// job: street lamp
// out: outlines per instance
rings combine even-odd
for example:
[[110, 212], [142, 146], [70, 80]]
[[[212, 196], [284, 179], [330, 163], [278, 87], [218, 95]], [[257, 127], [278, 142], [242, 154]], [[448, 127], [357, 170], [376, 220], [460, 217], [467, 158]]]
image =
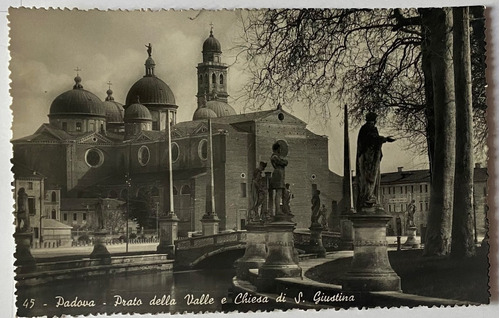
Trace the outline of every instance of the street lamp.
[[129, 235], [129, 224], [128, 220], [129, 220], [130, 196], [131, 180], [129, 174], [127, 174], [125, 175], [127, 190], [127, 200], [126, 219], [126, 253], [128, 253]]

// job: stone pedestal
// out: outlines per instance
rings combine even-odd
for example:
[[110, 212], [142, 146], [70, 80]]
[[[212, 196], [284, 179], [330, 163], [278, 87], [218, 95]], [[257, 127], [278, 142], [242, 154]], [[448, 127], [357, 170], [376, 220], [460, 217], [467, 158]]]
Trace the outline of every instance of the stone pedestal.
[[34, 271], [36, 268], [36, 262], [30, 251], [31, 240], [32, 236], [32, 232], [31, 231], [27, 232], [16, 232], [14, 235], [16, 246], [16, 250], [14, 254], [16, 259], [14, 263], [15, 266], [19, 266], [16, 272], [20, 273], [24, 273]]
[[326, 255], [326, 251], [323, 245], [322, 238], [322, 234], [323, 228], [321, 224], [317, 223], [313, 223], [310, 227], [310, 245], [307, 252], [316, 254], [318, 258], [324, 258]]
[[392, 217], [388, 215], [372, 214], [367, 214], [364, 213], [351, 216], [350, 219], [353, 223], [354, 233], [354, 254], [350, 270], [343, 279], [342, 285], [342, 289], [346, 291], [358, 292], [369, 291], [401, 291], [400, 277], [395, 273], [390, 264], [387, 252], [386, 227], [387, 223]]
[[417, 242], [416, 235], [416, 227], [414, 226], [407, 228], [407, 239], [405, 243], [404, 242], [404, 246], [408, 246], [412, 248], [419, 248], [420, 246], [421, 245]]
[[244, 280], [248, 280], [248, 270], [260, 268], [266, 260], [267, 255], [266, 238], [267, 234], [265, 225], [257, 224], [249, 224], [246, 226], [247, 232], [246, 236], [247, 240], [246, 247], [244, 256], [239, 259], [235, 262], [236, 272], [237, 278]]
[[353, 242], [354, 234], [353, 225], [351, 221], [350, 219], [349, 221], [349, 216], [355, 214], [344, 214], [340, 216], [341, 241], [341, 246], [340, 246], [342, 250], [352, 250], [353, 248]]
[[168, 254], [168, 258], [173, 259], [175, 255], [175, 242], [178, 237], [178, 224], [179, 220], [174, 212], [170, 212], [165, 216], [160, 217], [158, 221], [159, 227], [159, 243], [157, 247], [157, 253]]
[[214, 235], [219, 233], [219, 226], [220, 220], [217, 215], [218, 214], [212, 213], [214, 214], [205, 214], [202, 218], [201, 220], [202, 224], [202, 235], [205, 236], [209, 236]]
[[298, 263], [298, 254], [294, 247], [293, 236], [293, 231], [295, 227], [295, 223], [291, 221], [292, 215], [276, 215], [271, 223], [267, 224], [267, 240], [268, 254], [264, 264], [260, 267], [257, 282], [257, 287], [258, 291], [267, 292], [274, 292], [276, 284], [274, 278], [285, 277], [298, 277], [302, 275], [302, 270]]
[[90, 255], [91, 258], [110, 258], [110, 254], [105, 245], [105, 243], [108, 233], [106, 230], [103, 229], [101, 230], [96, 231], [93, 233], [94, 237], [94, 247], [92, 252]]

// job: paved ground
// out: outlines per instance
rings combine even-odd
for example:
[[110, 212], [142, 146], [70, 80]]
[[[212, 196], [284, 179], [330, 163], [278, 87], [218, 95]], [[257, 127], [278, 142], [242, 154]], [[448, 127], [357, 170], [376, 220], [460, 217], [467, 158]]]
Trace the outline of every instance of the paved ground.
[[[31, 249], [31, 253], [35, 258], [40, 257], [46, 258], [47, 257], [53, 257], [71, 255], [88, 255], [93, 251], [93, 246], [80, 246], [78, 247], [63, 247], [53, 248], [35, 249]], [[158, 243], [137, 243], [133, 244], [129, 244], [129, 252], [135, 252], [146, 251], [155, 252], [158, 245]], [[108, 245], [107, 248], [111, 254], [124, 253], [126, 252], [126, 244], [124, 243], [122, 244]]]

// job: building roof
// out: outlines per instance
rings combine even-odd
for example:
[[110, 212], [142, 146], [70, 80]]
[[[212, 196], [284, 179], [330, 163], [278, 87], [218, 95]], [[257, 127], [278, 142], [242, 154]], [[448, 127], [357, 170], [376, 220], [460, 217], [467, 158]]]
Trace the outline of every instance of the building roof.
[[197, 108], [193, 115], [193, 120], [201, 120], [211, 118], [216, 118], [217, 116], [217, 114], [211, 109], [206, 107]]
[[143, 121], [152, 121], [152, 117], [150, 112], [148, 108], [147, 107], [143, 105], [138, 103], [135, 103], [130, 105], [126, 108], [124, 116], [124, 121], [126, 122]]
[[54, 116], [76, 116], [80, 117], [93, 116], [105, 117], [106, 113], [104, 104], [97, 96], [90, 92], [83, 89], [81, 83], [81, 79], [78, 75], [75, 79], [75, 84], [72, 90], [69, 90], [61, 94], [55, 98], [50, 107], [49, 117]]
[[51, 229], [72, 229], [72, 226], [67, 225], [60, 222], [56, 220], [48, 218], [43, 218], [42, 221], [42, 227], [44, 230]]
[[[412, 170], [406, 171], [404, 170], [396, 172], [384, 173], [381, 174], [381, 185], [398, 184], [426, 183], [430, 183], [430, 171], [427, 169], [423, 169], [421, 170]], [[487, 169], [479, 167], [474, 169], [474, 182], [486, 182], [488, 177]]]
[[206, 108], [210, 109], [211, 110], [215, 113], [217, 117], [222, 117], [227, 116], [236, 115], [236, 112], [233, 107], [232, 107], [227, 103], [220, 100], [211, 100], [206, 103]]
[[166, 106], [171, 105], [175, 105], [175, 98], [173, 93], [169, 86], [165, 82], [159, 78], [155, 76], [145, 76], [134, 83], [131, 88], [130, 88], [126, 98], [126, 105], [130, 105], [136, 102], [138, 96], [141, 103], [147, 106], [153, 105]]
[[222, 53], [221, 49], [221, 45], [219, 41], [213, 36], [213, 30], [211, 30], [210, 33], [209, 37], [204, 41], [203, 46], [203, 53], [213, 52], [214, 53]]
[[107, 96], [103, 104], [105, 105], [106, 119], [107, 123], [123, 123], [124, 111], [123, 104], [120, 103], [115, 101], [113, 95], [112, 97], [113, 92], [110, 88], [107, 91]]

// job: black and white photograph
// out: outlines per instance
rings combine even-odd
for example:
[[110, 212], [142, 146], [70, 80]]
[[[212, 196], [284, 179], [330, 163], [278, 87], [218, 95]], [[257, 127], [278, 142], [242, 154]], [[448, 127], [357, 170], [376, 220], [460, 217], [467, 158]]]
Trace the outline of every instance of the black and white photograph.
[[499, 136], [490, 116], [499, 112], [492, 94], [487, 60], [490, 8], [478, 4], [469, 6], [380, 8], [288, 8], [217, 10], [147, 10], [10, 7], [7, 14], [11, 103], [3, 103], [12, 113], [10, 148], [5, 151], [11, 162], [11, 180], [3, 180], [12, 190], [3, 219], [13, 226], [8, 237], [15, 253], [5, 259], [13, 264], [15, 289], [13, 314], [19, 317], [67, 317], [119, 314], [166, 316], [171, 314], [311, 310], [333, 314], [355, 309], [441, 307], [488, 308], [498, 300], [498, 285], [490, 279], [498, 280], [498, 224], [498, 207], [490, 203], [497, 194], [490, 169], [499, 157], [491, 153], [492, 135]]

